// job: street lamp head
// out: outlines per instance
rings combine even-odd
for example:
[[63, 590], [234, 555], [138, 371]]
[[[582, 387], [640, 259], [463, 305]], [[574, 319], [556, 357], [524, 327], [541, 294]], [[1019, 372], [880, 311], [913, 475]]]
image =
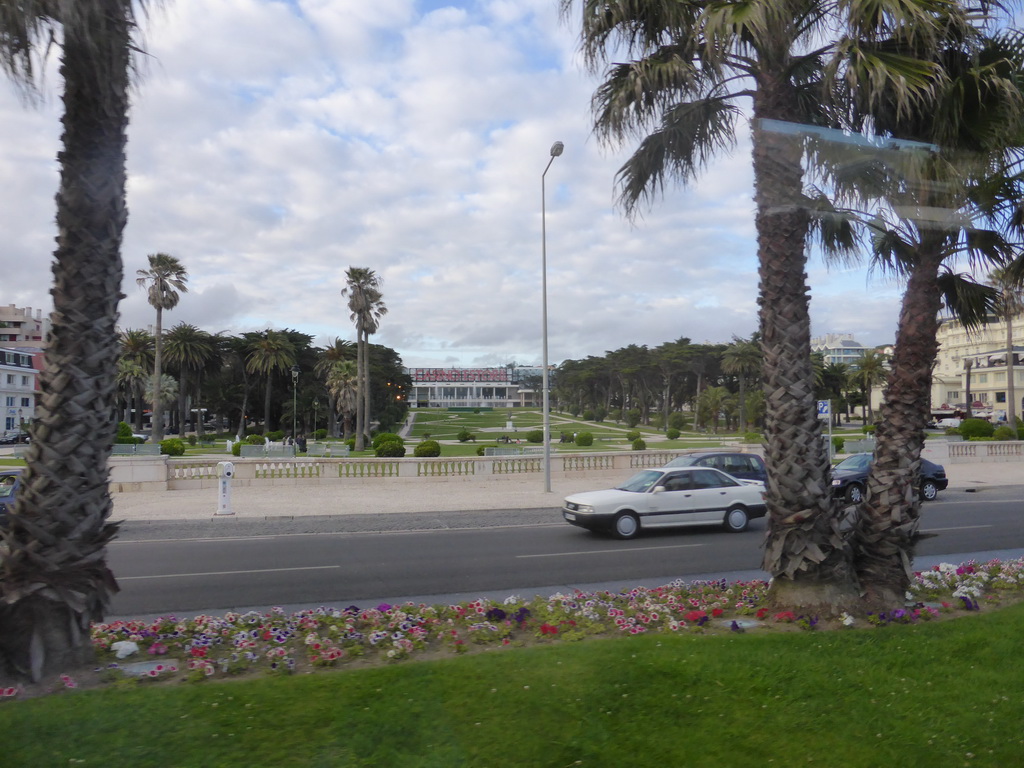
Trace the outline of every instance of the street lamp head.
[[551, 157], [556, 157], [560, 156], [563, 152], [564, 148], [564, 144], [560, 141], [556, 141], [551, 147], [550, 152]]
[[296, 382], [301, 370], [299, 366], [296, 364], [290, 368], [293, 382]]

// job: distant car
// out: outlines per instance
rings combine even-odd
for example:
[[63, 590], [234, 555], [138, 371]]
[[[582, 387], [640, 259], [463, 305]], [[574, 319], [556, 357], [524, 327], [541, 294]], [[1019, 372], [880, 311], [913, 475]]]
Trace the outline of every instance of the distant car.
[[756, 480], [767, 484], [767, 472], [765, 464], [762, 458], [756, 454], [735, 452], [708, 451], [687, 454], [676, 457], [667, 464], [665, 468], [674, 467], [701, 466], [714, 468], [725, 472], [737, 478], [745, 480]]
[[0, 470], [0, 527], [6, 527], [8, 515], [13, 508], [14, 504], [20, 484], [21, 469], [8, 469], [6, 470]]
[[615, 489], [578, 493], [565, 498], [562, 510], [563, 518], [571, 524], [596, 531], [607, 531], [622, 539], [633, 538], [644, 529], [705, 525], [722, 525], [730, 532], [742, 532], [747, 528], [749, 519], [766, 516], [765, 486], [761, 482], [739, 480], [719, 470], [703, 467], [688, 467], [643, 470]]
[[[834, 495], [841, 495], [848, 504], [859, 504], [864, 499], [864, 493], [872, 459], [872, 453], [861, 453], [852, 455], [835, 466], [832, 473], [832, 486]], [[935, 499], [939, 491], [945, 490], [948, 486], [948, 480], [943, 466], [922, 458], [920, 473], [919, 488], [920, 499], [930, 501]]]
[[0, 439], [0, 444], [12, 444], [25, 443], [29, 442], [29, 434], [23, 431], [7, 431]]

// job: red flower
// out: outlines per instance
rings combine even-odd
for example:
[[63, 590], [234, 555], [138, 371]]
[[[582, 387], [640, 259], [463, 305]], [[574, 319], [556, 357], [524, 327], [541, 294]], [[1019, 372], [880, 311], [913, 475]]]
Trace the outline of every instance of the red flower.
[[547, 623], [543, 623], [540, 629], [543, 636], [549, 634], [554, 635], [558, 633], [558, 629], [554, 626]]
[[712, 616], [716, 618], [720, 617], [724, 612], [724, 610], [720, 608], [715, 608], [712, 612]]
[[207, 652], [205, 648], [199, 647], [194, 647], [190, 649], [190, 654], [194, 657], [205, 657]]
[[763, 619], [769, 612], [767, 608], [762, 608], [757, 611], [756, 616], [759, 619]]
[[703, 618], [705, 618], [707, 614], [703, 611], [697, 610], [687, 612], [686, 616], [686, 620], [692, 622], [696, 622]]

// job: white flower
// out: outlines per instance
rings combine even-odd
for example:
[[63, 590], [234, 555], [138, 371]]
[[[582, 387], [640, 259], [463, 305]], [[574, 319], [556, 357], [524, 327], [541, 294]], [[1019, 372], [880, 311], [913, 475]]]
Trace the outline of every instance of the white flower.
[[849, 627], [854, 625], [855, 621], [854, 617], [845, 612], [841, 614], [841, 621], [843, 625]]
[[140, 647], [134, 642], [130, 641], [119, 641], [112, 644], [111, 649], [115, 652], [117, 659], [122, 659], [138, 652]]

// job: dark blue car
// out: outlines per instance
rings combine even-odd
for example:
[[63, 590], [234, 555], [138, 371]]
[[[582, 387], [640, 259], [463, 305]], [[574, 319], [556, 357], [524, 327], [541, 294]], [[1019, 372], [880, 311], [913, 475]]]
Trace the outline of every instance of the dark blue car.
[[[870, 453], [853, 454], [835, 466], [832, 473], [832, 486], [834, 495], [843, 497], [847, 504], [859, 504], [863, 499], [872, 458]], [[936, 498], [939, 491], [944, 490], [948, 487], [948, 480], [943, 466], [922, 458], [919, 482], [919, 493], [922, 500], [932, 501]]]

